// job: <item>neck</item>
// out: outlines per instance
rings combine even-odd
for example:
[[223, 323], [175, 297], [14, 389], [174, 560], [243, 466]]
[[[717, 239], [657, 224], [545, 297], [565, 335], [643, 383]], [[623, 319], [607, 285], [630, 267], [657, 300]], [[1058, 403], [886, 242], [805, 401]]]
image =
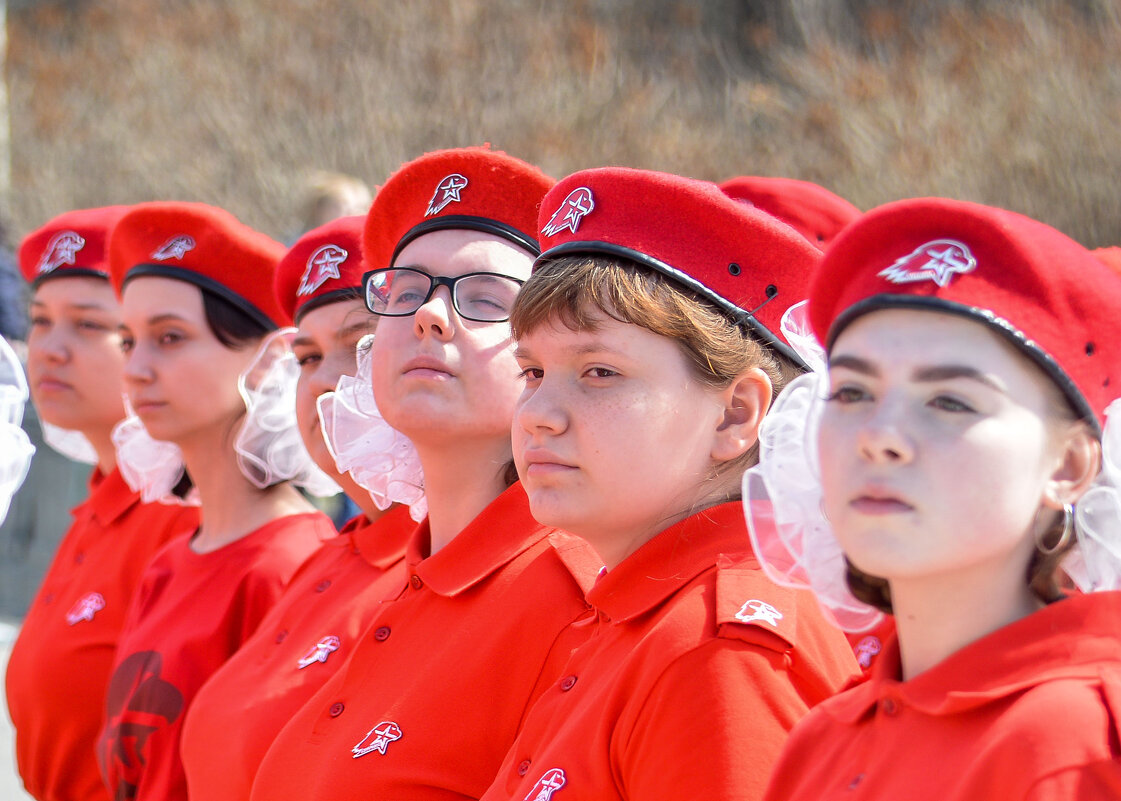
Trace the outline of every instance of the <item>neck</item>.
[[503, 478], [510, 456], [509, 441], [497, 443], [452, 443], [417, 446], [423, 471], [430, 532], [431, 554], [435, 554], [446, 545], [507, 488]]
[[1026, 583], [1027, 557], [1010, 559], [1006, 557], [997, 564], [985, 564], [973, 569], [946, 574], [891, 581], [892, 603], [899, 642], [903, 679], [908, 680], [924, 672], [971, 643], [1038, 610], [1041, 605]]
[[262, 490], [250, 483], [241, 472], [237, 464], [236, 453], [222, 436], [219, 441], [180, 443], [186, 468], [193, 481], [201, 502], [201, 525], [191, 544], [192, 550], [201, 553], [210, 552], [241, 539], [274, 519], [290, 515], [314, 511], [313, 507], [287, 482]]
[[364, 516], [371, 522], [375, 521], [387, 513], [389, 509], [383, 510], [379, 509], [374, 502], [369, 492], [360, 486], [347, 474], [334, 473], [332, 476], [344, 492], [347, 497], [354, 502]]
[[100, 429], [80, 432], [89, 440], [97, 455], [97, 467], [102, 475], [108, 475], [116, 468], [116, 450], [111, 438], [112, 427], [104, 430]]

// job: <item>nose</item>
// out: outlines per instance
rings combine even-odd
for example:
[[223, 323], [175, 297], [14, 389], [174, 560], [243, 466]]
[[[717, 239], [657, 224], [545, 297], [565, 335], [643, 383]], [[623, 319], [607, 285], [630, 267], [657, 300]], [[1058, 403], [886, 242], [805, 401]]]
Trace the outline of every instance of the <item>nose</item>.
[[906, 433], [901, 411], [887, 404], [881, 404], [866, 420], [859, 433], [858, 446], [862, 457], [871, 463], [884, 465], [909, 463], [914, 457], [914, 445]]
[[530, 435], [556, 435], [564, 432], [568, 425], [568, 416], [562, 393], [554, 384], [542, 378], [536, 386], [526, 388], [519, 399], [515, 409], [514, 424]]
[[154, 378], [151, 355], [146, 347], [137, 341], [126, 355], [123, 373], [123, 377], [126, 384], [140, 385], [151, 382]]
[[444, 286], [440, 286], [427, 301], [414, 313], [414, 330], [419, 338], [430, 336], [443, 341], [450, 340], [454, 335], [455, 317], [450, 289]]
[[53, 364], [62, 364], [69, 360], [70, 354], [65, 335], [59, 330], [61, 326], [53, 325], [47, 331], [34, 335], [29, 339], [28, 348], [29, 358], [37, 357]]

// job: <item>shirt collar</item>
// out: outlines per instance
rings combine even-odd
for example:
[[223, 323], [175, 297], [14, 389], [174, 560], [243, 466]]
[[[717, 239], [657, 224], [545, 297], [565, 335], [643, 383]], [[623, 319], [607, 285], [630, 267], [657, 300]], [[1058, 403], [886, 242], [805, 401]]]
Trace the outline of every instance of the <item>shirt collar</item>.
[[129, 487], [118, 469], [114, 468], [109, 474], [104, 475], [96, 466], [88, 479], [89, 495], [82, 507], [88, 508], [99, 524], [103, 526], [108, 525], [120, 517], [133, 506], [140, 502], [139, 495]]
[[975, 641], [909, 681], [901, 681], [901, 664], [897, 638], [893, 635], [874, 664], [868, 681], [850, 690], [831, 704], [831, 716], [850, 724], [869, 712], [880, 700], [891, 697], [928, 715], [951, 715], [985, 705], [1047, 681], [1064, 678], [1089, 678], [1099, 674], [1102, 661], [1121, 661], [1121, 641], [1117, 637], [1117, 621], [1121, 619], [1121, 592], [1101, 592], [1071, 597], [1048, 606]]
[[552, 530], [541, 525], [531, 515], [527, 496], [519, 481], [508, 488], [435, 555], [425, 557], [430, 547], [430, 535], [427, 517], [415, 530], [407, 546], [406, 559], [410, 575], [416, 575], [438, 594], [454, 596], [472, 587], [548, 536]]
[[352, 519], [340, 530], [340, 534], [347, 537], [352, 545], [370, 565], [380, 570], [385, 570], [403, 558], [407, 544], [416, 528], [416, 524], [411, 520], [407, 505], [398, 505], [371, 523], [365, 515], [360, 515]]
[[587, 596], [587, 600], [612, 621], [625, 621], [647, 612], [664, 601], [707, 569], [712, 568], [721, 554], [744, 554], [750, 551], [741, 502], [735, 501], [708, 508], [683, 520], [659, 533], [612, 569], [602, 574]]

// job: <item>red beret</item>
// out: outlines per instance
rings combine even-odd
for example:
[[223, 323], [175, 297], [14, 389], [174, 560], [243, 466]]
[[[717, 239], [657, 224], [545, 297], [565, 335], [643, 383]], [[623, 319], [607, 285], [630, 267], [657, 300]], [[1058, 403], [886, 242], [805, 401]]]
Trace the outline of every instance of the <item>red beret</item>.
[[1108, 403], [1121, 392], [1121, 279], [1083, 247], [1055, 229], [1016, 213], [972, 203], [936, 198], [897, 201], [872, 210], [846, 229], [827, 251], [810, 289], [810, 319], [817, 337], [829, 347], [842, 329], [860, 315], [879, 309], [902, 307], [946, 312], [975, 319], [1001, 334], [1042, 368], [1062, 390], [1079, 416], [1098, 424]]
[[776, 217], [794, 228], [821, 250], [848, 224], [861, 215], [860, 210], [845, 199], [812, 182], [778, 177], [742, 176], [725, 181], [720, 188], [733, 199], [752, 205]]
[[363, 248], [365, 262], [370, 270], [392, 266], [397, 255], [410, 241], [428, 232], [444, 229], [463, 229], [476, 230], [505, 238], [535, 255], [539, 252], [535, 231], [538, 211], [542, 197], [555, 182], [534, 166], [501, 152], [482, 146], [431, 152], [400, 167], [380, 189], [367, 216]]
[[309, 231], [299, 238], [280, 261], [275, 274], [275, 287], [277, 300], [286, 313], [298, 323], [303, 314], [319, 306], [342, 300], [361, 297], [362, 278], [364, 271], [361, 249], [362, 234], [366, 218], [362, 215], [341, 217]]
[[276, 266], [285, 250], [282, 244], [243, 224], [227, 211], [205, 204], [181, 202], [153, 202], [136, 205], [120, 219], [110, 236], [109, 257], [113, 285], [119, 295], [127, 281], [140, 276], [170, 277], [191, 283], [234, 304], [267, 328], [290, 325], [291, 320], [277, 302], [273, 282]]
[[1121, 274], [1121, 247], [1105, 247], [1091, 251], [1097, 258], [1112, 269]]
[[109, 269], [106, 243], [113, 226], [127, 210], [129, 206], [111, 206], [84, 210], [69, 211], [56, 217], [23, 239], [19, 249], [19, 259], [21, 271], [26, 280], [36, 285], [47, 278], [62, 276], [93, 276], [109, 278]]
[[770, 215], [730, 199], [716, 184], [663, 173], [615, 167], [580, 171], [563, 179], [546, 195], [539, 220], [543, 253], [537, 262], [570, 254], [586, 253], [618, 257], [649, 267], [717, 305], [737, 323], [746, 326], [760, 339], [797, 364], [803, 362], [778, 334], [782, 313], [805, 297], [811, 272], [821, 258], [820, 252], [789, 226]]

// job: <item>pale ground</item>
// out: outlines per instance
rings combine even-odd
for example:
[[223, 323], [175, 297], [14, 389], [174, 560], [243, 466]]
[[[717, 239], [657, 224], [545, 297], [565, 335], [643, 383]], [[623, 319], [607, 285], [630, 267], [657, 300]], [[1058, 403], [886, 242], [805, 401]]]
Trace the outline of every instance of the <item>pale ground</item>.
[[[0, 801], [31, 801], [31, 797], [24, 792], [15, 768], [13, 733], [11, 723], [8, 715], [5, 696], [3, 713], [0, 717]], [[18, 631], [17, 625], [10, 621], [0, 620], [0, 677], [5, 673], [9, 653]]]

